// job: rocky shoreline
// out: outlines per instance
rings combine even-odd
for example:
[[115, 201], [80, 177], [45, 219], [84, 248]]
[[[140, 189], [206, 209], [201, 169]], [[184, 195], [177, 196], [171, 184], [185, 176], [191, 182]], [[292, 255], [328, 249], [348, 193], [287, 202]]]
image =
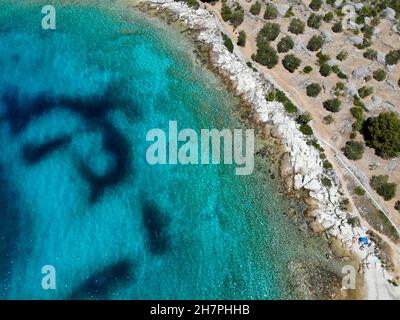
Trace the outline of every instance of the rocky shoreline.
[[[209, 62], [223, 78], [228, 79], [235, 94], [241, 97], [243, 101], [251, 106], [258, 116], [258, 120], [273, 127], [272, 135], [280, 140], [287, 151], [282, 157], [280, 163], [280, 175], [289, 194], [300, 190], [308, 192], [306, 202], [309, 207], [307, 217], [312, 221], [308, 224], [314, 232], [323, 233], [338, 240], [346, 251], [352, 253], [355, 259], [371, 260], [371, 252], [367, 254], [358, 250], [358, 245], [353, 241], [361, 236], [366, 236], [367, 230], [359, 226], [353, 226], [348, 223], [348, 213], [341, 209], [341, 197], [339, 181], [335, 174], [330, 173], [329, 177], [332, 181], [332, 186], [326, 187], [322, 180], [329, 176], [324, 168], [320, 153], [315, 147], [308, 143], [308, 139], [299, 131], [299, 127], [294, 118], [288, 115], [282, 104], [278, 102], [268, 102], [265, 98], [267, 92], [273, 88], [282, 90], [273, 80], [253, 70], [246, 65], [246, 60], [235, 49], [232, 54], [225, 46], [221, 35], [222, 27], [218, 19], [205, 9], [192, 9], [182, 2], [176, 2], [172, 0], [147, 0], [140, 5], [145, 11], [152, 10], [165, 11], [172, 16], [174, 20], [178, 20], [187, 26], [187, 30], [195, 31], [197, 39], [208, 48]], [[374, 254], [373, 261], [379, 261]]]

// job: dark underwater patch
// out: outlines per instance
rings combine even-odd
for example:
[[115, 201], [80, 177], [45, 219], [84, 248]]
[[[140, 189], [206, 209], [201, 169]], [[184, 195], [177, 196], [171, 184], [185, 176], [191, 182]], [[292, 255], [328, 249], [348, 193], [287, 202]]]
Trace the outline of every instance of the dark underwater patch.
[[147, 242], [151, 253], [155, 255], [160, 255], [165, 253], [169, 250], [170, 246], [170, 239], [168, 233], [169, 218], [159, 209], [157, 205], [150, 201], [144, 201], [142, 204], [142, 217], [148, 240]]
[[63, 135], [63, 136], [55, 138], [43, 143], [39, 144], [33, 143], [29, 143], [24, 145], [22, 154], [25, 162], [32, 165], [35, 164], [53, 152], [62, 148], [70, 143], [72, 139], [70, 135]]
[[103, 142], [103, 148], [114, 155], [115, 163], [107, 173], [103, 175], [98, 175], [92, 172], [91, 168], [82, 160], [80, 166], [80, 171], [83, 178], [90, 184], [91, 192], [89, 199], [90, 204], [95, 203], [103, 194], [106, 188], [115, 186], [124, 181], [129, 174], [130, 171], [131, 153], [128, 141], [125, 138], [119, 131], [110, 124], [105, 122], [102, 126]]
[[125, 259], [116, 263], [109, 265], [103, 269], [94, 273], [85, 281], [72, 293], [71, 298], [76, 300], [83, 299], [103, 299], [110, 298], [110, 295], [120, 286], [128, 283], [134, 281], [134, 265], [129, 259]]

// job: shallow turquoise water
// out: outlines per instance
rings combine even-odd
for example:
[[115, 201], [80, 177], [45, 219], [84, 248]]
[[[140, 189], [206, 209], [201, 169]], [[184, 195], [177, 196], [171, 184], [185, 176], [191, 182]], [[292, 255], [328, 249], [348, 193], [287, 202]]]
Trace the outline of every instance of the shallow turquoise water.
[[[84, 298], [145, 299], [236, 298], [271, 299], [297, 297], [302, 294], [293, 289], [288, 264], [304, 255], [306, 245], [291, 223], [281, 215], [289, 203], [278, 191], [277, 183], [269, 179], [260, 165], [253, 175], [245, 177], [234, 175], [234, 166], [173, 166], [150, 166], [145, 162], [146, 132], [155, 127], [167, 129], [169, 120], [177, 120], [180, 128], [235, 128], [240, 126], [231, 110], [237, 110], [238, 102], [214, 76], [200, 67], [194, 60], [192, 44], [177, 31], [160, 22], [145, 19], [137, 12], [106, 2], [107, 5], [57, 5], [57, 31], [41, 30], [40, 2], [18, 4], [3, 1], [0, 7], [0, 147], [0, 200], [1, 204], [0, 247], [0, 298], [53, 299]], [[41, 267], [52, 264], [57, 270], [57, 290], [43, 290], [41, 286]]]

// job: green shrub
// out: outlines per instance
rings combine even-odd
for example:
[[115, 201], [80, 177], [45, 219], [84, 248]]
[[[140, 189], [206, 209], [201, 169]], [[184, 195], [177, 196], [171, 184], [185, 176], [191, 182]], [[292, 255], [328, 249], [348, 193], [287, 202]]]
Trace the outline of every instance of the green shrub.
[[221, 16], [222, 18], [225, 22], [230, 20], [232, 15], [232, 11], [230, 7], [224, 3], [223, 2], [221, 9]]
[[334, 17], [334, 14], [332, 12], [328, 12], [324, 15], [323, 20], [328, 23], [332, 21]]
[[262, 43], [258, 46], [256, 54], [252, 54], [252, 59], [262, 65], [266, 66], [270, 69], [271, 69], [277, 65], [279, 61], [279, 58], [277, 53], [275, 49], [273, 48], [266, 42], [267, 43]]
[[250, 9], [250, 13], [252, 13], [254, 15], [259, 15], [259, 14], [261, 10], [261, 3], [257, 1], [255, 3], [251, 5]]
[[259, 43], [274, 41], [278, 36], [280, 32], [280, 25], [275, 23], [267, 22], [259, 32], [256, 39], [257, 45], [259, 45]]
[[222, 33], [222, 37], [224, 42], [224, 44], [226, 47], [230, 52], [233, 52], [234, 46], [232, 41], [226, 34]]
[[289, 36], [284, 36], [286, 37], [282, 37], [278, 43], [277, 48], [279, 53], [285, 53], [294, 48], [294, 43], [293, 39]]
[[333, 123], [334, 121], [333, 117], [331, 116], [333, 115], [328, 115], [324, 117], [323, 120], [325, 124], [329, 125]]
[[386, 64], [390, 65], [394, 65], [398, 63], [400, 60], [400, 50], [392, 50], [385, 56], [385, 60]]
[[366, 193], [364, 189], [364, 188], [361, 187], [357, 187], [354, 189], [354, 193], [359, 196], [364, 196]]
[[343, 50], [339, 52], [336, 57], [339, 61], [343, 61], [347, 59], [348, 55], [348, 52], [345, 50]]
[[285, 109], [288, 113], [296, 113], [298, 110], [296, 106], [286, 97], [285, 93], [279, 90], [277, 90], [276, 93], [276, 101], [280, 102], [284, 105]]
[[297, 35], [300, 34], [304, 34], [305, 24], [301, 19], [297, 18], [293, 18], [291, 21], [289, 26], [288, 29], [291, 33], [293, 33]]
[[354, 107], [350, 109], [352, 115], [356, 120], [356, 121], [353, 125], [353, 130], [357, 131], [361, 131], [362, 129], [365, 117], [364, 114], [364, 110], [360, 107]]
[[312, 120], [312, 116], [311, 113], [307, 112], [304, 113], [298, 116], [296, 120], [297, 120], [298, 123], [303, 124], [307, 124]]
[[307, 74], [311, 72], [312, 72], [313, 68], [310, 66], [308, 65], [304, 67], [303, 72]]
[[285, 68], [286, 69], [290, 72], [292, 73], [299, 67], [301, 63], [301, 59], [297, 58], [296, 56], [292, 54], [288, 54], [283, 58], [282, 63]]
[[317, 51], [321, 49], [324, 43], [324, 39], [322, 36], [318, 35], [313, 35], [315, 36], [312, 36], [307, 45], [307, 49], [311, 51]]
[[335, 98], [331, 99], [330, 99], [323, 102], [323, 105], [325, 109], [331, 112], [339, 112], [340, 110], [341, 105], [341, 101], [339, 99]]
[[270, 3], [267, 3], [264, 15], [264, 19], [270, 20], [272, 19], [276, 19], [278, 15], [278, 11], [274, 5]]
[[319, 71], [322, 76], [326, 77], [330, 75], [332, 70], [330, 66], [327, 64], [323, 64], [322, 66], [321, 64]]
[[324, 160], [323, 163], [323, 168], [327, 170], [329, 170], [333, 168], [333, 166], [328, 160]]
[[317, 11], [320, 10], [321, 7], [323, 2], [321, 1], [323, 0], [312, 0], [310, 4], [309, 5], [309, 6], [313, 11]]
[[317, 83], [313, 83], [309, 85], [308, 85], [306, 89], [308, 97], [317, 97], [321, 91], [322, 89], [322, 87]]
[[323, 17], [323, 16], [313, 13], [311, 13], [307, 21], [307, 25], [312, 28], [317, 29], [319, 29], [320, 28]]
[[244, 18], [244, 10], [239, 6], [237, 6], [232, 12], [229, 22], [236, 28], [243, 22]]
[[338, 33], [343, 32], [343, 26], [341, 21], [338, 21], [340, 22], [336, 22], [332, 27], [332, 31], [335, 33]]
[[383, 197], [385, 201], [388, 201], [392, 199], [396, 196], [396, 193], [397, 185], [393, 183], [389, 183], [389, 176], [387, 175], [381, 175], [377, 176], [373, 176], [370, 181], [371, 186], [379, 195]]
[[364, 57], [370, 60], [376, 60], [377, 58], [377, 54], [378, 54], [376, 50], [371, 49], [367, 49], [363, 54]]
[[351, 160], [360, 160], [362, 157], [365, 150], [365, 148], [364, 143], [356, 141], [350, 140], [351, 141], [347, 141], [345, 146], [343, 149], [343, 151], [346, 157]]
[[240, 46], [244, 47], [246, 43], [246, 34], [244, 30], [241, 30], [239, 33], [238, 38], [237, 45]]
[[332, 187], [332, 183], [330, 179], [326, 177], [324, 177], [323, 179], [322, 177], [321, 183], [327, 188], [328, 188]]
[[325, 54], [321, 51], [319, 51], [316, 55], [318, 59], [317, 64], [320, 66], [327, 63], [330, 59], [330, 56], [327, 54]]
[[269, 91], [266, 97], [266, 100], [270, 102], [274, 101], [276, 96], [275, 95], [275, 90], [271, 90], [270, 93]]
[[400, 201], [396, 201], [394, 208], [398, 211], [400, 212]]
[[198, 4], [197, 0], [186, 0], [186, 4], [190, 7], [196, 9], [200, 8], [199, 7], [199, 2]]
[[386, 79], [387, 75], [386, 71], [383, 69], [377, 69], [377, 70], [373, 72], [373, 78], [378, 81], [382, 81]]
[[303, 124], [299, 127], [300, 133], [301, 131], [304, 135], [309, 136], [313, 134], [313, 131], [311, 127], [307, 124]]
[[364, 138], [368, 146], [374, 148], [377, 154], [385, 159], [392, 158], [400, 156], [400, 119], [395, 113], [391, 112], [383, 112], [378, 115], [380, 116], [368, 118], [365, 122], [363, 126], [363, 130]]
[[358, 93], [361, 98], [365, 98], [373, 94], [374, 90], [373, 87], [370, 87], [364, 86], [358, 90]]

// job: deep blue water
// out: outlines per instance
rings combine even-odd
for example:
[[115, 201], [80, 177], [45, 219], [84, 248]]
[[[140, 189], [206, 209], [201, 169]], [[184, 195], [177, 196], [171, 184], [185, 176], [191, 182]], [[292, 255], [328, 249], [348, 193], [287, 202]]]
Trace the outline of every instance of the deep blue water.
[[[63, 299], [74, 298], [81, 299], [112, 298], [116, 299], [197, 298], [276, 298], [298, 297], [288, 267], [289, 263], [303, 256], [307, 246], [295, 228], [282, 214], [288, 208], [288, 200], [278, 193], [278, 182], [269, 178], [265, 161], [257, 160], [257, 169], [252, 176], [235, 176], [234, 166], [201, 165], [193, 166], [149, 166], [144, 158], [149, 143], [144, 140], [148, 130], [155, 127], [167, 129], [169, 120], [177, 120], [180, 128], [235, 128], [241, 126], [232, 111], [238, 109], [238, 101], [217, 78], [196, 63], [191, 42], [173, 28], [161, 22], [147, 19], [135, 11], [104, 1], [105, 5], [86, 4], [57, 5], [57, 30], [41, 30], [41, 1], [2, 1], [0, 10], [0, 297], [6, 299]], [[52, 265], [56, 268], [57, 290], [43, 290], [41, 286], [43, 265]]]

